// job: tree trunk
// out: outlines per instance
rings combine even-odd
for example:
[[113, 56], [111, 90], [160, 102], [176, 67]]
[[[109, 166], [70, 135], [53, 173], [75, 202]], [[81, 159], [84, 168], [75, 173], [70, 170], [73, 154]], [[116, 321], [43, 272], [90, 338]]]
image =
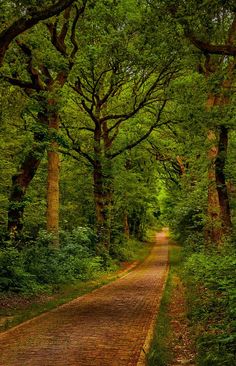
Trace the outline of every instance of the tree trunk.
[[208, 139], [212, 145], [209, 150], [208, 155], [209, 164], [208, 171], [208, 216], [206, 228], [206, 238], [208, 242], [219, 243], [221, 239], [222, 235], [219, 200], [216, 183], [215, 160], [218, 154], [217, 139], [214, 131], [210, 130], [208, 133]]
[[[213, 143], [208, 153], [209, 163], [208, 179], [209, 183], [208, 194], [208, 223], [206, 232], [206, 236], [208, 240], [215, 242], [219, 245], [222, 241], [223, 235], [226, 235], [230, 233], [232, 228], [230, 207], [227, 186], [224, 171], [227, 157], [228, 137], [228, 129], [224, 126], [220, 126], [220, 132], [218, 138], [213, 130], [208, 132], [208, 140]], [[224, 106], [229, 104], [229, 97], [222, 95], [216, 96], [210, 95], [207, 102], [207, 109], [210, 110], [215, 106]]]
[[109, 163], [102, 153], [101, 144], [102, 134], [101, 130], [101, 126], [98, 124], [95, 129], [94, 138], [94, 170], [93, 174], [94, 186], [94, 197], [96, 217], [96, 231], [98, 236], [99, 242], [99, 250], [103, 251], [105, 248], [105, 251], [109, 251], [110, 244], [111, 238], [111, 210], [113, 193], [112, 190], [112, 177], [110, 174], [110, 168]]
[[[46, 213], [47, 221], [47, 231], [53, 234], [54, 237], [53, 242], [53, 246], [57, 248], [59, 245], [59, 188], [60, 160], [58, 151], [58, 144], [56, 141], [52, 141], [51, 144], [50, 149], [48, 152], [48, 166], [47, 189], [47, 215]], [[56, 112], [51, 117], [49, 123], [49, 132], [55, 133], [59, 128], [59, 117]], [[56, 103], [53, 101], [48, 102], [52, 105]]]
[[130, 237], [130, 231], [129, 227], [128, 214], [126, 210], [125, 209], [124, 216], [124, 234], [126, 239], [129, 239]]
[[222, 230], [223, 234], [229, 234], [232, 228], [230, 206], [228, 192], [227, 188], [225, 175], [224, 171], [226, 162], [227, 155], [228, 141], [228, 131], [226, 127], [222, 126], [221, 125], [220, 130], [218, 148], [218, 152], [215, 163], [216, 181], [216, 187], [217, 189], [220, 208], [220, 212], [222, 225]]
[[[10, 195], [9, 199], [8, 220], [8, 231], [10, 235], [14, 240], [15, 238], [16, 240], [23, 228], [23, 217], [25, 205], [24, 201], [27, 189], [35, 175], [37, 171], [46, 149], [44, 142], [45, 134], [43, 131], [41, 132], [34, 133], [34, 143], [31, 149], [27, 154], [24, 159], [21, 165], [17, 174], [12, 177], [12, 186]], [[43, 114], [39, 114], [38, 117], [43, 126], [47, 126], [48, 124], [47, 117]]]
[[112, 192], [111, 183], [108, 177], [104, 175], [101, 162], [96, 161], [94, 167], [94, 171], [93, 175], [94, 181], [94, 196], [96, 216], [96, 229], [99, 240], [99, 243], [102, 248], [100, 248], [109, 251], [111, 236], [111, 214], [112, 196]]

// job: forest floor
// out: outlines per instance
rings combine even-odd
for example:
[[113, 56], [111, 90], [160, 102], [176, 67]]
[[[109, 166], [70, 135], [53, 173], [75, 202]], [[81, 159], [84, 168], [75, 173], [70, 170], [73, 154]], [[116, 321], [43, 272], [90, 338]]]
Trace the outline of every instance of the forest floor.
[[147, 259], [131, 271], [117, 280], [42, 315], [19, 325], [5, 332], [0, 335], [0, 366], [7, 366], [75, 366], [98, 366], [123, 366], [145, 365], [145, 354], [151, 338], [152, 330], [161, 299], [168, 270], [168, 240], [166, 234], [163, 232], [156, 235], [156, 243]]

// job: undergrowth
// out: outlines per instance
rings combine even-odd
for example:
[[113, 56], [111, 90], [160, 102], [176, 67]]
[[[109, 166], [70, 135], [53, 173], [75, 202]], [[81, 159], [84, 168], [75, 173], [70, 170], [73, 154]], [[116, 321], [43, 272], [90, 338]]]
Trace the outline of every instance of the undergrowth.
[[15, 248], [9, 243], [0, 249], [0, 330], [5, 330], [22, 322], [50, 310], [75, 298], [91, 291], [115, 279], [121, 275], [117, 271], [120, 267], [120, 258], [127, 262], [136, 260], [141, 261], [145, 259], [150, 250], [151, 246], [146, 243], [138, 242], [132, 239], [123, 244], [122, 251], [122, 255], [119, 259], [109, 258], [109, 266], [103, 266], [103, 260], [98, 256], [96, 256], [94, 236], [90, 229], [84, 228], [79, 228], [70, 233], [66, 232], [61, 233], [60, 248], [56, 250], [51, 248], [51, 236], [42, 231], [36, 241], [29, 242], [22, 248]]
[[227, 251], [204, 253], [204, 252], [192, 254], [185, 263], [185, 276], [188, 292], [188, 296], [189, 316], [192, 323], [197, 344], [198, 358], [198, 366], [229, 366], [236, 365], [236, 290], [235, 286], [236, 270], [236, 255], [235, 250], [228, 249]]
[[95, 278], [102, 273], [108, 273], [117, 269], [120, 262], [127, 261], [141, 260], [147, 253], [147, 245], [134, 239], [124, 240], [117, 244], [113, 245], [109, 253], [98, 255], [96, 249], [96, 237], [90, 228], [79, 227], [71, 232], [61, 232], [60, 237], [60, 246], [57, 250], [52, 247], [52, 236], [44, 231], [40, 232], [37, 240], [29, 240], [21, 247], [15, 247], [10, 241], [5, 243], [0, 249], [0, 294], [8, 292], [18, 293], [28, 295], [53, 292], [59, 285], [63, 284], [72, 283], [79, 280], [84, 281], [90, 280]]
[[51, 235], [42, 231], [36, 240], [26, 242], [23, 248], [14, 247], [11, 242], [7, 242], [0, 250], [0, 293], [12, 292], [32, 295], [37, 293], [50, 292], [59, 284], [68, 283], [77, 280], [85, 280], [94, 278], [98, 272], [102, 271], [101, 258], [97, 256], [93, 248], [95, 238], [90, 229], [84, 228], [78, 228], [69, 233], [61, 233], [61, 245], [57, 250], [53, 249], [51, 244], [52, 240]]

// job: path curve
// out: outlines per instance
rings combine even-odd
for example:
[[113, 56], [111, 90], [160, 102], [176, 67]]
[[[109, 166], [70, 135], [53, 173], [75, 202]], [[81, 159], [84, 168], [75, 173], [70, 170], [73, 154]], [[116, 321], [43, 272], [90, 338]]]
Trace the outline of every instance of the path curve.
[[156, 243], [147, 259], [133, 270], [121, 278], [105, 286], [20, 325], [0, 335], [0, 366], [133, 366], [145, 364], [143, 348], [147, 346], [150, 338], [150, 329], [154, 326], [154, 321], [159, 305], [167, 273], [168, 263], [168, 240], [164, 231], [156, 235]]

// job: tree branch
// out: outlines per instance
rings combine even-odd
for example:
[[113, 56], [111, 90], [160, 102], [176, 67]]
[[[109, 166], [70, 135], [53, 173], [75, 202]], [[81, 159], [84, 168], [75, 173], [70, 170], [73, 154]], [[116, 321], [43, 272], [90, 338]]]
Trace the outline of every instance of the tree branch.
[[[8, 27], [0, 33], [0, 65], [2, 64], [5, 54], [11, 42], [19, 35], [32, 27], [41, 21], [52, 17], [59, 14], [75, 2], [75, 0], [61, 0], [48, 7], [38, 11], [33, 10], [16, 20]], [[87, 0], [83, 0], [83, 4], [86, 5]]]
[[37, 90], [34, 84], [29, 82], [17, 79], [3, 75], [0, 75], [0, 79], [1, 78], [6, 81], [15, 86], [18, 86], [25, 89], [32, 89]]
[[82, 7], [79, 10], [77, 6], [75, 6], [75, 16], [72, 24], [71, 33], [71, 37], [70, 37], [72, 45], [73, 45], [73, 49], [70, 55], [71, 60], [73, 60], [78, 50], [78, 45], [76, 39], [76, 28], [80, 15], [83, 14], [83, 13], [85, 9], [86, 3], [84, 2]]
[[27, 65], [27, 70], [30, 76], [33, 86], [34, 86], [33, 89], [38, 90], [45, 90], [45, 86], [43, 81], [41, 79], [39, 72], [33, 66], [33, 57], [31, 49], [25, 44], [23, 42], [17, 41], [17, 45], [21, 48], [22, 52], [24, 53], [28, 60], [27, 61], [28, 67]]
[[[121, 154], [125, 151], [133, 148], [149, 137], [153, 130], [159, 125], [159, 120], [160, 122], [161, 115], [166, 105], [167, 101], [168, 100], [165, 100], [162, 105], [158, 112], [156, 121], [149, 129], [146, 133], [137, 140], [134, 142], [127, 145], [123, 148], [112, 154], [109, 154], [107, 158], [112, 159]], [[165, 124], [167, 123], [169, 122], [165, 122]]]
[[75, 151], [83, 157], [88, 161], [89, 161], [92, 166], [95, 166], [95, 162], [94, 159], [92, 159], [90, 155], [82, 151], [80, 146], [79, 145], [77, 146], [73, 146], [73, 150]]
[[[94, 166], [95, 163], [93, 159], [86, 153], [81, 150], [81, 148], [72, 136], [67, 126], [62, 122], [62, 126], [63, 126], [66, 132], [67, 136], [71, 141], [72, 142], [72, 146], [70, 148], [75, 151], [82, 156], [87, 160]], [[67, 155], [74, 157], [74, 156], [67, 151]]]
[[214, 45], [197, 39], [194, 35], [190, 34], [188, 34], [188, 37], [191, 42], [199, 49], [203, 52], [207, 54], [212, 54], [230, 56], [236, 56], [236, 47], [231, 45], [231, 44], [218, 45]]

